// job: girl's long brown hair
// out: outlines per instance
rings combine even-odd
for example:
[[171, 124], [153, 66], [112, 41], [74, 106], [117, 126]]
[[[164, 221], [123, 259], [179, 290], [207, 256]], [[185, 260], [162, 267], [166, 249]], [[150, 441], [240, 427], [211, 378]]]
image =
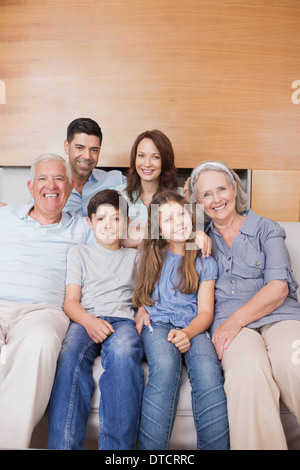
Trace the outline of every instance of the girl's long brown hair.
[[177, 171], [175, 165], [175, 158], [173, 148], [170, 140], [164, 133], [155, 129], [150, 131], [149, 130], [142, 133], [137, 137], [132, 147], [131, 151], [129, 168], [127, 174], [127, 185], [126, 190], [128, 198], [132, 202], [136, 202], [133, 200], [135, 191], [137, 191], [137, 197], [140, 197], [141, 185], [140, 178], [136, 170], [136, 160], [137, 148], [140, 142], [145, 138], [149, 138], [153, 141], [159, 152], [161, 157], [161, 173], [159, 177], [157, 192], [158, 192], [168, 189], [176, 190], [178, 185]]
[[[168, 202], [173, 201], [177, 202], [183, 206], [190, 203], [186, 199], [177, 192], [169, 190], [154, 195], [148, 210], [148, 238], [144, 239], [141, 245], [141, 255], [134, 271], [136, 280], [132, 299], [136, 306], [149, 305], [154, 305], [156, 301], [151, 298], [154, 289], [160, 277], [163, 264], [166, 256], [168, 244], [167, 240], [160, 235], [159, 224], [159, 215], [158, 210], [159, 206]], [[180, 281], [177, 287], [181, 293], [191, 294], [195, 292], [198, 287], [199, 275], [196, 269], [196, 260], [200, 253], [198, 249], [187, 249], [178, 268]], [[194, 223], [194, 213], [192, 217]], [[156, 211], [155, 215], [152, 213]]]

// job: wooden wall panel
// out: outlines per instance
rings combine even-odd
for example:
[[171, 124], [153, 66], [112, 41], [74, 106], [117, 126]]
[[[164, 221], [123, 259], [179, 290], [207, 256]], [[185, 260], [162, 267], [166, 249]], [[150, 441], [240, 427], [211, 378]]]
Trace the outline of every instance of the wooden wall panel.
[[256, 170], [252, 172], [252, 209], [257, 212], [260, 216], [264, 216], [279, 221], [291, 221], [300, 222], [300, 171], [293, 171], [285, 170], [281, 171], [275, 170]]
[[300, 77], [300, 2], [296, 0], [223, 0], [165, 0], [150, 2], [146, 0], [9, 0], [0, 2], [0, 79], [6, 84], [6, 104], [0, 104], [0, 165], [29, 165], [37, 154], [52, 151], [63, 154], [63, 142], [67, 125], [75, 117], [86, 116], [96, 119], [104, 130], [104, 138], [100, 164], [104, 166], [127, 166], [131, 144], [139, 132], [158, 127], [172, 139], [176, 153], [178, 167], [192, 167], [204, 159], [223, 159], [236, 168], [295, 169], [300, 168], [300, 106], [292, 102], [292, 83]]

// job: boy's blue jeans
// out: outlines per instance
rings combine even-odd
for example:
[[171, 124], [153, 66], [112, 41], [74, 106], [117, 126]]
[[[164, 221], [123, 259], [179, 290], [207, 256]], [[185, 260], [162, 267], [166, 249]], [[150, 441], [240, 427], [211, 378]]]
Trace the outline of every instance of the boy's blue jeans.
[[225, 393], [223, 387], [223, 377], [221, 367], [213, 345], [209, 337], [203, 333], [192, 338], [190, 348], [183, 356], [174, 345], [167, 340], [168, 333], [172, 329], [172, 325], [152, 322], [153, 332], [147, 327], [143, 328], [142, 337], [149, 368], [149, 377], [144, 391], [139, 441], [139, 449], [156, 450], [168, 449], [171, 434], [175, 418], [181, 384], [182, 368], [182, 363], [184, 359], [192, 389], [192, 402], [195, 425], [197, 433], [197, 448], [205, 450], [211, 449], [218, 450], [229, 449], [229, 430], [227, 414], [227, 405]]
[[82, 449], [84, 442], [94, 386], [92, 367], [95, 358], [100, 352], [104, 371], [100, 378], [99, 385], [101, 394], [99, 412], [100, 425], [99, 434], [99, 449], [112, 450], [131, 450], [135, 448], [137, 439], [139, 424], [142, 395], [144, 386], [144, 376], [141, 362], [144, 354], [141, 337], [137, 333], [134, 322], [129, 319], [101, 317], [113, 325], [115, 332], [100, 344], [94, 343], [82, 326], [76, 323], [71, 323], [62, 346], [50, 402], [49, 427], [49, 434], [48, 449]]

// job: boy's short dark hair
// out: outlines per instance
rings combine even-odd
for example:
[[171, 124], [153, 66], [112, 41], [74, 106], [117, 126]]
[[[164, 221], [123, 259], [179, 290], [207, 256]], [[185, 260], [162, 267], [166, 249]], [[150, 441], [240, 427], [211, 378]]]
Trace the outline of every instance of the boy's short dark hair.
[[88, 206], [88, 216], [91, 221], [92, 214], [96, 214], [97, 209], [101, 205], [112, 205], [116, 209], [123, 215], [125, 219], [128, 217], [128, 205], [126, 199], [119, 194], [116, 190], [107, 189], [99, 192], [94, 195], [90, 200]]
[[101, 146], [103, 136], [102, 133], [101, 129], [97, 122], [89, 118], [77, 118], [70, 123], [67, 129], [67, 140], [69, 144], [70, 144], [73, 139], [75, 134], [82, 133], [89, 135], [94, 135], [98, 137], [99, 137], [100, 144]]

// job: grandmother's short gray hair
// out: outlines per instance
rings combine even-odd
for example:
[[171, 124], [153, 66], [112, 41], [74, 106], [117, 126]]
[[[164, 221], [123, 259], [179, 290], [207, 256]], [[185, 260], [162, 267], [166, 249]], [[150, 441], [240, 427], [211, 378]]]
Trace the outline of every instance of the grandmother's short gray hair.
[[223, 162], [219, 161], [204, 161], [197, 166], [192, 172], [190, 179], [190, 196], [191, 202], [197, 202], [197, 197], [196, 184], [201, 173], [208, 171], [216, 171], [223, 172], [226, 176], [232, 185], [235, 181], [237, 184], [236, 208], [236, 212], [240, 214], [244, 212], [247, 208], [248, 197], [244, 190], [240, 179], [236, 172]]

